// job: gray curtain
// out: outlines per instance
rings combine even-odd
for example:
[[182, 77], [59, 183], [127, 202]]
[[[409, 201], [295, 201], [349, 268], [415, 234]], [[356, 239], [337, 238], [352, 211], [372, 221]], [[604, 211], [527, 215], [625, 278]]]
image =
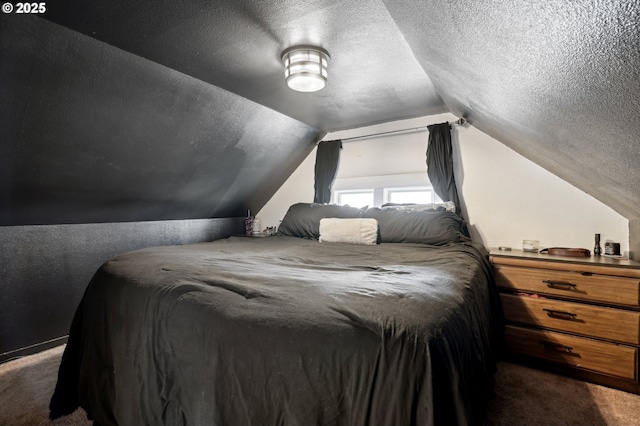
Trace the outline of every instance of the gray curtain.
[[442, 123], [428, 126], [429, 134], [426, 163], [429, 179], [439, 197], [444, 201], [451, 201], [455, 204], [457, 213], [461, 215], [461, 207], [456, 186], [453, 167], [450, 127], [449, 123]]
[[323, 141], [319, 143], [317, 150], [315, 168], [315, 190], [314, 203], [320, 203], [324, 204], [329, 203], [331, 196], [331, 188], [337, 172], [340, 156], [340, 152], [342, 148], [342, 140], [334, 140], [332, 141]]

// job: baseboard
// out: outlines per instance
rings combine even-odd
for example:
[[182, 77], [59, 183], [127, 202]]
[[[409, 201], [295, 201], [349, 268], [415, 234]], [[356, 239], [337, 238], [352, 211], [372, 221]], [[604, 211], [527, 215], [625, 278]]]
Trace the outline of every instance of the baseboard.
[[25, 356], [32, 355], [43, 351], [67, 343], [68, 335], [58, 338], [14, 350], [0, 354], [0, 364], [24, 357]]

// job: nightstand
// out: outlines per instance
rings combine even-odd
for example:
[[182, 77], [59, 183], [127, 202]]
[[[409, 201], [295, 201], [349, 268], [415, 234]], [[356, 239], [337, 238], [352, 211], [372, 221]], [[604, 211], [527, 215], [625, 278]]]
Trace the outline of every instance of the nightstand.
[[640, 324], [640, 263], [629, 260], [620, 260], [602, 256], [578, 258], [526, 252], [519, 250], [503, 251], [491, 250], [490, 259], [495, 271], [495, 281], [500, 293], [506, 322], [505, 337], [508, 350], [513, 358], [541, 367], [589, 381], [635, 393], [640, 393], [639, 376]]

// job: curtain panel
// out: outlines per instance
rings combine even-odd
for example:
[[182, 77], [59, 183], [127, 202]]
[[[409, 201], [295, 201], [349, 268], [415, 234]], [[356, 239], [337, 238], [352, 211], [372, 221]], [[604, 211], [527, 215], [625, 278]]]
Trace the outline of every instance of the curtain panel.
[[330, 202], [331, 194], [331, 188], [337, 172], [340, 156], [340, 152], [342, 148], [342, 140], [334, 140], [332, 141], [323, 141], [318, 144], [315, 167], [315, 180], [314, 189], [315, 187], [314, 203], [318, 203], [325, 204]]
[[457, 213], [461, 215], [461, 207], [456, 186], [454, 174], [452, 152], [450, 127], [450, 123], [441, 123], [427, 126], [429, 132], [429, 136], [426, 156], [427, 170], [430, 181], [435, 191], [443, 201], [451, 201], [455, 204]]

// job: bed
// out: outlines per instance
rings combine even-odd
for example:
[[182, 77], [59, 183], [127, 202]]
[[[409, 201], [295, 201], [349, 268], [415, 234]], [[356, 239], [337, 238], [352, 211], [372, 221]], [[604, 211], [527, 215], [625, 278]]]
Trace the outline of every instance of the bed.
[[[493, 386], [496, 340], [500, 333], [501, 319], [486, 250], [465, 237], [463, 221], [450, 211], [402, 211], [398, 209], [350, 209], [340, 206], [299, 205], [291, 206], [277, 236], [261, 238], [232, 237], [208, 243], [148, 248], [119, 255], [102, 265], [91, 280], [74, 317], [50, 408], [51, 419], [65, 415], [82, 406], [96, 425], [387, 425], [480, 424]], [[365, 241], [340, 242], [340, 228], [319, 228], [331, 218], [358, 228]], [[371, 241], [370, 226], [375, 219], [375, 241]]]

